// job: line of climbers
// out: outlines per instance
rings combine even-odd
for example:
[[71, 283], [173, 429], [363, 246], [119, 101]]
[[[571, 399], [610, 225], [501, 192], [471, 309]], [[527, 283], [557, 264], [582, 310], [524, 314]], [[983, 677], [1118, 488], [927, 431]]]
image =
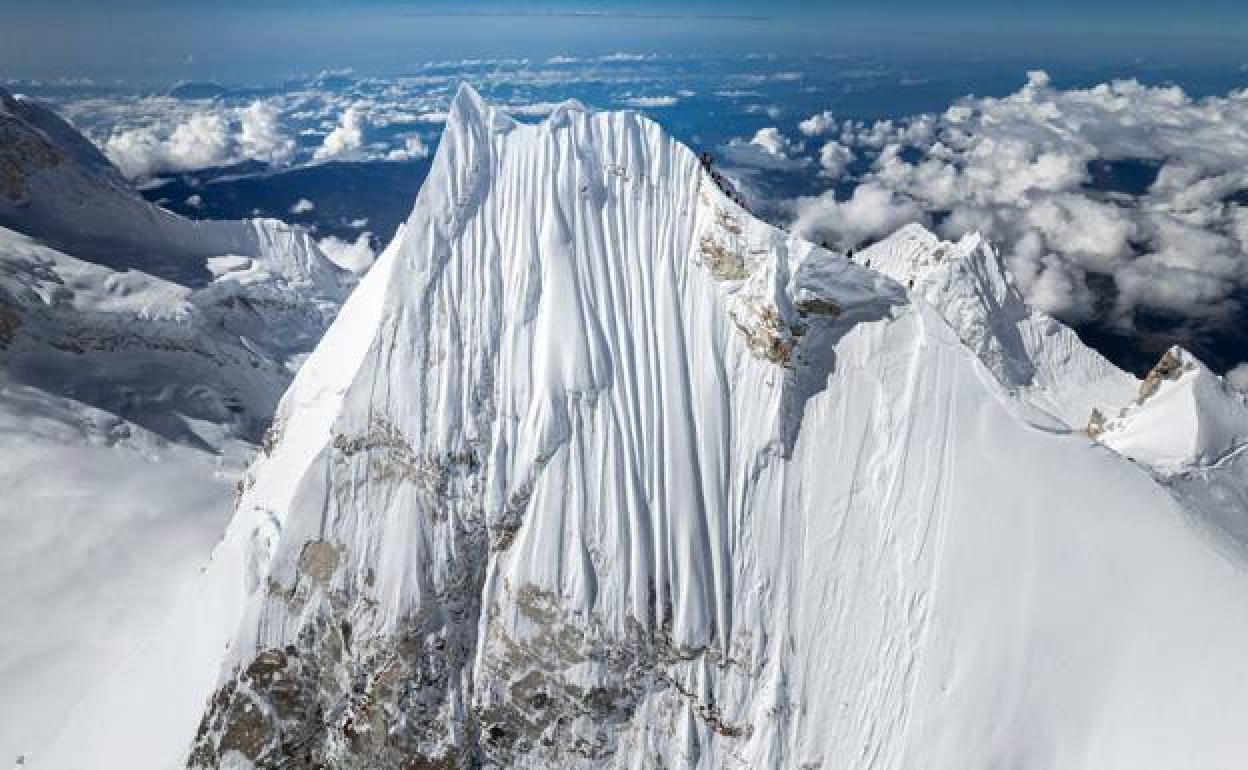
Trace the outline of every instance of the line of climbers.
[[[723, 193], [748, 212], [749, 209], [744, 198], [731, 184], [725, 177], [713, 168], [713, 158], [710, 152], [705, 151], [699, 154], [699, 160], [703, 168]], [[846, 256], [850, 261], [854, 261], [854, 250], [852, 246], [846, 251]], [[822, 243], [823, 248], [830, 251], [834, 249], [825, 239]], [[913, 288], [914, 280], [912, 276], [908, 282], [908, 288]], [[867, 259], [865, 263], [866, 267], [871, 268], [871, 260]]]
[[748, 212], [749, 208], [744, 198], [723, 175], [713, 168], [713, 158], [710, 153], [705, 151], [700, 154], [699, 159], [703, 168], [724, 194]]

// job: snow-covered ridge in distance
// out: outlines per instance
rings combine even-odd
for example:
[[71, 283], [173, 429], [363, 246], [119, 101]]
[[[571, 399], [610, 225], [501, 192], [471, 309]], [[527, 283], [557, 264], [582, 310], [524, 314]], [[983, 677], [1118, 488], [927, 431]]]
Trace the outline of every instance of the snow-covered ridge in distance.
[[[466, 88], [457, 95], [434, 164], [405, 228], [354, 293], [281, 402], [271, 444], [247, 474], [234, 517], [199, 586], [155, 642], [69, 718], [58, 743], [32, 767], [221, 768], [333, 767], [700, 768], [1237, 768], [1248, 747], [1239, 715], [1247, 711], [1248, 579], [1156, 478], [1080, 432], [1093, 405], [1133, 390], [1059, 324], [1016, 305], [1008, 283], [974, 238], [949, 246], [912, 227], [857, 264], [760, 222], [720, 192], [693, 154], [641, 115], [562, 106], [540, 125], [520, 125]], [[962, 256], [928, 272], [939, 248]]]
[[321, 338], [355, 279], [329, 261], [305, 231], [274, 221], [192, 222], [145, 202], [90, 143], [47, 107], [0, 92], [0, 456], [0, 485], [5, 491], [0, 510], [0, 604], [7, 620], [0, 629], [0, 755], [43, 754], [67, 711], [150, 636], [221, 536], [235, 490], [299, 364]]
[[0, 226], [26, 234], [55, 249], [115, 270], [139, 270], [197, 289], [211, 282], [212, 275], [203, 262], [208, 256], [239, 255], [265, 260], [270, 268], [326, 286], [339, 281], [336, 271], [305, 230], [272, 219], [191, 221], [148, 202], [142, 198], [98, 149], [49, 107], [29, 98], [15, 97], [0, 88]]
[[[7, 376], [19, 382], [52, 389], [58, 382], [88, 402], [115, 400], [123, 389], [165, 388], [188, 363], [167, 364], [183, 353], [230, 378], [271, 380], [257, 389], [238, 384], [238, 394], [222, 394], [253, 415], [261, 431], [299, 360], [318, 342], [355, 278], [332, 263], [303, 229], [272, 220], [193, 222], [144, 201], [95, 147], [46, 106], [0, 92], [0, 177], [5, 181], [0, 196], [0, 307], [7, 318], [4, 351]], [[157, 359], [146, 374], [125, 372], [137, 363], [119, 354], [143, 350]], [[187, 378], [210, 386], [219, 376], [200, 373]], [[102, 394], [84, 394], [85, 383], [95, 381]], [[66, 353], [74, 365], [48, 364]], [[145, 408], [130, 402], [129, 411], [141, 415]], [[228, 415], [218, 409], [217, 422], [229, 422]], [[119, 404], [97, 404], [118, 412]]]
[[973, 233], [957, 243], [942, 242], [919, 225], [911, 225], [860, 253], [856, 260], [904, 283], [939, 312], [1010, 394], [1072, 430], [1080, 430], [1148, 471], [1173, 492], [1199, 527], [1215, 531], [1213, 537], [1242, 558], [1248, 555], [1248, 396], [1234, 389], [1191, 354], [1178, 347], [1166, 352], [1143, 382], [1118, 369], [1081, 341], [1068, 327], [1026, 305], [992, 246]]
[[1104, 411], [1131, 398], [1140, 384], [1136, 378], [1120, 370], [1094, 350], [1083, 344], [1069, 327], [1027, 305], [994, 248], [978, 234], [969, 234], [956, 243], [944, 242], [918, 224], [908, 226], [859, 253], [854, 259], [905, 284], [912, 293], [936, 309], [964, 342], [1009, 392], [1078, 431], [1085, 428], [1094, 410]]

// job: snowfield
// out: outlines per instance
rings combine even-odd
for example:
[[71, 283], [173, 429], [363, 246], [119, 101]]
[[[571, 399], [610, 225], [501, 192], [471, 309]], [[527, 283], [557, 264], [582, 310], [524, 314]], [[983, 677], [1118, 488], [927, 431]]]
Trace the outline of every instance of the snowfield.
[[[242, 477], [233, 518], [205, 569], [158, 630], [57, 725], [60, 733], [30, 759], [29, 768], [635, 768], [1238, 769], [1248, 754], [1248, 624], [1243, 512], [1224, 502], [1248, 489], [1234, 463], [1247, 437], [1242, 399], [1181, 350], [1143, 383], [1115, 369], [1058, 322], [1026, 306], [990, 246], [974, 235], [952, 245], [911, 226], [849, 260], [758, 221], [722, 191], [692, 153], [640, 114], [560, 106], [540, 125], [519, 124], [463, 87], [408, 223], [355, 290], [282, 399], [262, 451]], [[1200, 473], [1231, 490], [1206, 507]], [[213, 275], [252, 274], [246, 262], [215, 260]]]

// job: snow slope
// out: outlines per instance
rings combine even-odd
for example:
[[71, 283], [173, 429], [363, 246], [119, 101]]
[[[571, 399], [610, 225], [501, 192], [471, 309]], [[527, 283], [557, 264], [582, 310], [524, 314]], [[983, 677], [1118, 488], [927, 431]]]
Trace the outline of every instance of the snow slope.
[[1234, 389], [1188, 352], [1176, 346], [1167, 352], [1141, 384], [1138, 395], [1116, 412], [1098, 415], [1091, 432], [1102, 443], [1144, 467], [1169, 488], [1188, 513], [1194, 525], [1207, 532], [1229, 557], [1241, 561], [1248, 557], [1248, 405], [1243, 394]]
[[[0, 485], [7, 491], [0, 506], [0, 605], [7, 619], [0, 633], [0, 755], [41, 754], [55, 735], [61, 716], [159, 624], [221, 536], [237, 484], [296, 368], [322, 335], [354, 279], [325, 259], [305, 232], [274, 222], [193, 223], [145, 203], [85, 139], [44, 107], [0, 93], [0, 318]], [[68, 254], [49, 243], [84, 249]]]
[[0, 483], [5, 491], [0, 513], [0, 602], [5, 620], [0, 626], [0, 747], [7, 763], [23, 753], [39, 756], [52, 744], [65, 713], [141, 640], [154, 633], [178, 596], [188, 589], [228, 520], [234, 484], [252, 453], [246, 445], [232, 442], [220, 456], [167, 441], [131, 422], [81, 402], [5, 380], [0, 387]]
[[1187, 351], [1176, 346], [1165, 354], [1140, 387], [1139, 394], [1114, 417], [1103, 424], [1098, 437], [1106, 445], [1162, 473], [1172, 474], [1198, 466], [1213, 465], [1248, 444], [1248, 406], [1243, 395], [1232, 388]]
[[1243, 395], [1231, 388], [1193, 356], [1177, 347], [1166, 354], [1143, 382], [1121, 371], [1080, 341], [1070, 328], [1026, 306], [992, 247], [973, 234], [956, 243], [943, 242], [921, 227], [913, 224], [859, 254], [857, 260], [904, 283], [935, 308], [1012, 395], [1074, 429], [1081, 430], [1148, 471], [1176, 497], [1196, 527], [1209, 532], [1214, 542], [1237, 559], [1248, 553], [1248, 409]]

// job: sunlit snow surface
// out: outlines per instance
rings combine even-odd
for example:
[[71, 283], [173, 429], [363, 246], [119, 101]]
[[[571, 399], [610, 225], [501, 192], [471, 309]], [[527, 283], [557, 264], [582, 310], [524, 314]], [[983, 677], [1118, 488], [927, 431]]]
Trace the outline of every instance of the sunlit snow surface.
[[[915, 228], [850, 261], [764, 225], [722, 195], [691, 153], [642, 116], [561, 106], [540, 126], [521, 126], [465, 90], [456, 99], [435, 162], [405, 229], [351, 298], [278, 407], [274, 444], [246, 474], [236, 513], [202, 580], [148, 647], [83, 703], [32, 767], [171, 768], [192, 754], [192, 765], [271, 767], [289, 738], [328, 763], [384, 767], [406, 758], [478, 757], [505, 767], [1234, 768], [1246, 754], [1248, 575], [1211, 529], [1200, 528], [1150, 472], [1082, 434], [1087, 409], [1113, 410], [1135, 396], [1135, 379], [1114, 371], [1059, 324], [1022, 306], [992, 251], [974, 239], [944, 245]], [[279, 698], [264, 672], [276, 664], [308, 688]], [[251, 742], [225, 737], [257, 708]]]

